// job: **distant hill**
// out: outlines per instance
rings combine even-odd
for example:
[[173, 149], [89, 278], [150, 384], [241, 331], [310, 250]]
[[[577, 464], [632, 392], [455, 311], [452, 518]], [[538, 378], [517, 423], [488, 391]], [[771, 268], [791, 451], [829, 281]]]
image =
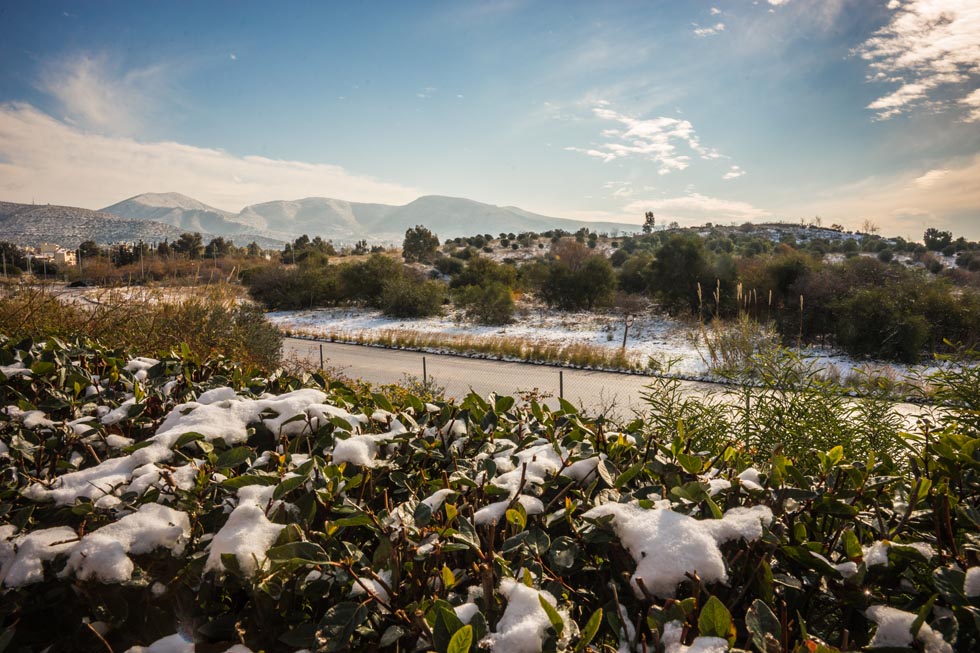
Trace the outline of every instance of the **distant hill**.
[[558, 228], [573, 232], [583, 227], [602, 232], [628, 232], [640, 230], [638, 225], [617, 223], [587, 222], [539, 215], [514, 207], [500, 207], [467, 199], [439, 196], [423, 196], [403, 206], [350, 202], [338, 199], [313, 197], [291, 201], [273, 201], [244, 207], [237, 215], [208, 206], [191, 198], [175, 193], [148, 193], [131, 198], [102, 210], [126, 218], [159, 220], [186, 230], [199, 230], [222, 234], [244, 231], [282, 240], [289, 240], [304, 234], [321, 237], [342, 244], [363, 239], [372, 242], [401, 242], [407, 228], [422, 224], [444, 239], [486, 233], [496, 235], [502, 232], [545, 231]]
[[[153, 243], [167, 239], [173, 241], [186, 231], [200, 231], [206, 242], [216, 234], [199, 229], [182, 228], [147, 218], [128, 219], [105, 212], [66, 206], [21, 204], [0, 201], [0, 239], [26, 246], [36, 246], [43, 242], [51, 242], [73, 249], [86, 240], [92, 240], [100, 244], [143, 241]], [[256, 234], [243, 233], [229, 234], [221, 234], [239, 246], [244, 246], [254, 240], [263, 248], [282, 248], [283, 241]]]
[[148, 193], [130, 198], [101, 210], [103, 212], [126, 218], [155, 221], [174, 226], [183, 231], [198, 232], [219, 235], [238, 234], [249, 231], [247, 226], [237, 221], [235, 214], [212, 207], [186, 196], [176, 193]]

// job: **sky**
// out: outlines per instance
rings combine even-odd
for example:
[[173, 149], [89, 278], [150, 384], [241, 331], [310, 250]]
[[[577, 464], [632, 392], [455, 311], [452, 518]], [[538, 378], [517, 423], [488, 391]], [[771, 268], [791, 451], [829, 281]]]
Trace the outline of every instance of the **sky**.
[[560, 217], [641, 223], [645, 212], [685, 225], [800, 220], [857, 229], [869, 221], [886, 233], [918, 240], [929, 225], [980, 240], [980, 0], [656, 0], [605, 2], [503, 0], [479, 2], [30, 2], [0, 0], [0, 200], [74, 205], [98, 209], [143, 192], [179, 192], [230, 212], [263, 201], [319, 196], [399, 205], [428, 194], [456, 196]]

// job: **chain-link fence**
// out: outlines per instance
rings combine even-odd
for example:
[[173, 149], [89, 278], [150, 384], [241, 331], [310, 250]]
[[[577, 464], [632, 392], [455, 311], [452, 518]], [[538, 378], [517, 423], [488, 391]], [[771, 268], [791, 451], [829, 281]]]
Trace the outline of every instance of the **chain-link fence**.
[[[460, 399], [472, 390], [484, 397], [492, 392], [502, 395], [534, 397], [552, 407], [558, 406], [559, 397], [592, 414], [601, 414], [620, 419], [627, 418], [644, 409], [643, 393], [652, 378], [643, 375], [562, 368], [550, 365], [482, 359], [449, 355], [415, 352], [292, 338], [287, 338], [284, 347], [286, 358], [310, 367], [334, 370], [346, 376], [378, 384], [398, 383], [416, 386], [425, 382], [449, 397]], [[692, 392], [712, 389], [710, 385], [685, 382]]]

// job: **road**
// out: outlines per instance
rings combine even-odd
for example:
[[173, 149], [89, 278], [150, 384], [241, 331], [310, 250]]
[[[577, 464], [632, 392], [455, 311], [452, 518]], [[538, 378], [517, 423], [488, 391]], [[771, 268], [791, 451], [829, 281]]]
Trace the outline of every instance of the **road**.
[[[514, 395], [535, 390], [546, 395], [545, 403], [556, 408], [558, 395], [594, 414], [602, 413], [619, 418], [628, 417], [645, 406], [641, 395], [651, 379], [645, 376], [560, 368], [545, 365], [477, 359], [448, 355], [404, 351], [364, 346], [286, 338], [284, 342], [284, 354], [287, 359], [301, 361], [313, 368], [320, 367], [321, 345], [325, 368], [337, 369], [345, 375], [375, 383], [402, 383], [409, 377], [422, 380], [424, 357], [427, 376], [438, 386], [444, 388], [447, 396], [459, 399], [472, 390], [484, 397], [493, 391], [503, 395]], [[694, 393], [724, 389], [714, 385], [684, 381], [684, 390]]]

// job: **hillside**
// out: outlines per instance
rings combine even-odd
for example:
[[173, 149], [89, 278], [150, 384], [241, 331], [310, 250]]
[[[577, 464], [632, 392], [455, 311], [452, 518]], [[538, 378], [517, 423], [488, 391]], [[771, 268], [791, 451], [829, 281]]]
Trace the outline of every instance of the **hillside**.
[[207, 231], [221, 235], [246, 231], [284, 240], [292, 239], [300, 235], [318, 236], [339, 243], [350, 243], [363, 239], [372, 242], [400, 242], [406, 229], [422, 223], [443, 238], [488, 233], [535, 231], [539, 232], [558, 228], [573, 232], [583, 227], [604, 232], [639, 230], [639, 225], [587, 222], [539, 215], [514, 207], [500, 207], [467, 199], [441, 196], [423, 196], [403, 206], [350, 202], [334, 198], [312, 197], [291, 201], [273, 201], [247, 206], [236, 215], [207, 205], [177, 193], [148, 193], [131, 198], [102, 210], [126, 218], [157, 220], [189, 230]]
[[157, 221], [176, 227], [183, 231], [188, 231], [224, 235], [239, 234], [250, 230], [246, 225], [237, 221], [235, 214], [212, 207], [186, 196], [176, 193], [148, 193], [133, 197], [103, 209], [103, 212], [126, 218]]
[[155, 242], [180, 237], [181, 230], [171, 225], [147, 219], [125, 219], [107, 213], [75, 207], [51, 205], [35, 205], [0, 202], [0, 233], [3, 239], [20, 245], [36, 246], [42, 242], [53, 242], [66, 247], [76, 248], [84, 240], [93, 240], [99, 243], [111, 243], [123, 241], [136, 241]]
[[[74, 207], [54, 205], [36, 205], [0, 202], [0, 239], [24, 246], [36, 246], [42, 242], [52, 242], [70, 248], [76, 247], [83, 241], [92, 240], [100, 244], [141, 241], [155, 243], [167, 239], [174, 240], [186, 231], [202, 231], [192, 228], [182, 228], [146, 217], [138, 218], [126, 218], [106, 212]], [[254, 240], [263, 248], [282, 248], [283, 241], [258, 234], [240, 232], [233, 234], [219, 234], [232, 241], [238, 246], [244, 246]], [[202, 235], [206, 242], [217, 234], [203, 230]]]

